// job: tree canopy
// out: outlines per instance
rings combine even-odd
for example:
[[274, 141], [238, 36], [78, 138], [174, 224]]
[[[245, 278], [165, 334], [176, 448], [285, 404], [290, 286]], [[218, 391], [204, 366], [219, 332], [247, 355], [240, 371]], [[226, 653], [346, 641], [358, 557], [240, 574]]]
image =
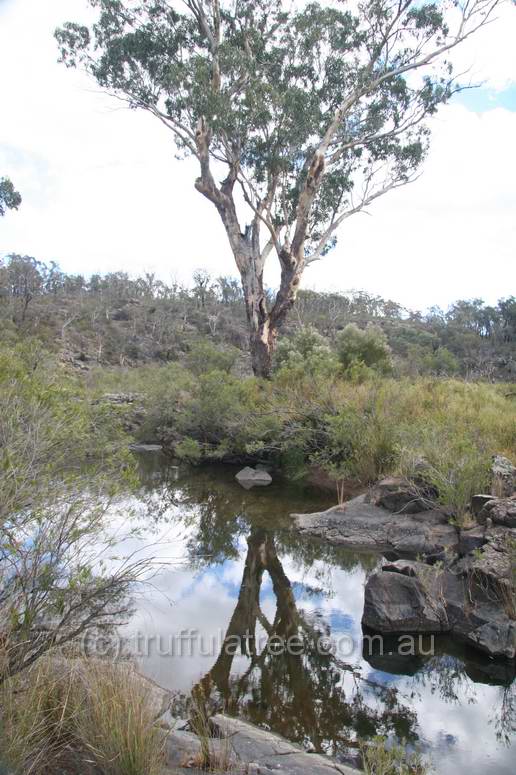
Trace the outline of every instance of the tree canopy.
[[[255, 371], [267, 372], [278, 331], [294, 302], [304, 267], [323, 256], [336, 242], [336, 231], [343, 221], [389, 191], [412, 180], [428, 147], [428, 129], [424, 121], [458, 89], [447, 54], [488, 20], [498, 0], [419, 2], [412, 0], [365, 0], [357, 5], [344, 2], [291, 4], [278, 0], [184, 0], [180, 3], [163, 0], [88, 0], [99, 14], [91, 28], [69, 22], [56, 32], [64, 64], [86, 67], [100, 85], [135, 108], [147, 109], [172, 131], [179, 155], [196, 157], [201, 167], [195, 187], [215, 205], [221, 217], [241, 276], [253, 346], [257, 353]], [[281, 283], [277, 296], [269, 303], [264, 292], [263, 274], [266, 258], [275, 251], [281, 267]]]
[[4, 177], [0, 179], [0, 217], [4, 216], [8, 209], [18, 209], [22, 201], [21, 195], [16, 190], [12, 182], [9, 178]]

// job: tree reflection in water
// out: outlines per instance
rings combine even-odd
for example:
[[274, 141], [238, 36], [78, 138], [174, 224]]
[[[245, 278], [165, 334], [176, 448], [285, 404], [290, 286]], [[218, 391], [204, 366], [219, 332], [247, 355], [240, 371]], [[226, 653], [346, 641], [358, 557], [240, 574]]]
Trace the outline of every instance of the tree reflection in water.
[[[320, 494], [284, 484], [257, 492], [242, 490], [234, 481], [234, 471], [225, 469], [202, 471], [177, 479], [166, 467], [144, 471], [141, 479], [149, 497], [149, 513], [155, 522], [165, 519], [173, 506], [174, 519], [182, 519], [192, 529], [187, 547], [191, 565], [200, 568], [240, 558], [242, 541], [247, 539], [247, 551], [239, 593], [219, 655], [211, 669], [192, 690], [196, 702], [206, 703], [206, 713], [221, 709], [276, 732], [312, 750], [342, 757], [356, 746], [356, 739], [389, 734], [414, 744], [424, 737], [414, 707], [426, 691], [448, 703], [477, 703], [476, 685], [486, 683], [499, 686], [498, 701], [491, 711], [490, 721], [498, 738], [507, 742], [515, 721], [514, 666], [488, 660], [477, 653], [467, 651], [445, 638], [436, 639], [436, 654], [411, 657], [395, 654], [364, 654], [363, 669], [367, 662], [373, 669], [366, 678], [357, 666], [347, 664], [319, 646], [321, 637], [331, 638], [330, 625], [322, 618], [300, 609], [280, 557], [289, 557], [297, 566], [311, 570], [316, 562], [321, 571], [314, 594], [332, 596], [332, 569], [373, 568], [379, 559], [375, 556], [357, 555], [303, 539], [287, 529], [289, 512], [319, 510], [331, 504], [331, 495], [326, 504]], [[259, 600], [267, 573], [271, 580], [276, 612], [271, 620], [266, 617]], [[276, 654], [268, 647], [280, 637], [282, 643], [298, 637], [299, 649], [282, 649]], [[234, 665], [236, 655], [247, 657], [247, 667], [239, 674]]]
[[[298, 609], [291, 584], [278, 557], [273, 536], [262, 528], [253, 528], [248, 539], [248, 548], [238, 600], [219, 655], [211, 670], [194, 689], [196, 700], [203, 699], [209, 704], [220, 705], [230, 714], [242, 716], [263, 727], [271, 729], [318, 752], [341, 754], [346, 746], [355, 747], [355, 734], [363, 737], [395, 731], [400, 737], [413, 741], [417, 739], [415, 713], [400, 702], [396, 690], [363, 679], [352, 667], [341, 662], [327, 649], [321, 648], [321, 639], [330, 638], [330, 630]], [[269, 574], [276, 603], [276, 611], [272, 621], [268, 621], [260, 606], [260, 593], [265, 571]], [[241, 676], [232, 675], [232, 665], [239, 646], [240, 653], [249, 658], [249, 666]], [[364, 700], [361, 683], [370, 692], [374, 692], [383, 706], [375, 712]], [[344, 672], [353, 677], [354, 690], [348, 696], [343, 684]], [[260, 650], [256, 649], [258, 631], [260, 624], [268, 637]], [[283, 648], [288, 642], [296, 648]]]

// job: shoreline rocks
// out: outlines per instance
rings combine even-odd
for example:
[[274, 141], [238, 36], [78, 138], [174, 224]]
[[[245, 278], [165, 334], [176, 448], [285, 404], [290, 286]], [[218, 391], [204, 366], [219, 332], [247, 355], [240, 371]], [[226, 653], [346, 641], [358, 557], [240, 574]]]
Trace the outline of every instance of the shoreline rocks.
[[432, 504], [436, 496], [436, 490], [421, 482], [412, 482], [402, 477], [387, 477], [377, 483], [369, 492], [366, 497], [367, 501], [377, 506], [383, 507], [389, 511], [401, 514], [413, 514], [432, 509]]
[[402, 556], [413, 557], [420, 555], [435, 558], [450, 552], [458, 552], [459, 534], [457, 528], [449, 524], [447, 518], [442, 512], [432, 509], [413, 514], [407, 513], [394, 513], [369, 501], [366, 495], [360, 495], [343, 505], [331, 508], [327, 511], [308, 514], [292, 514], [295, 526], [300, 534], [324, 540], [331, 544], [361, 551], [373, 551], [393, 553]]
[[373, 551], [396, 558], [396, 562], [385, 562], [368, 577], [365, 590], [365, 602], [362, 623], [365, 628], [381, 633], [418, 634], [448, 633], [471, 646], [493, 657], [516, 658], [516, 604], [515, 585], [516, 563], [516, 468], [505, 458], [497, 456], [493, 457], [491, 494], [473, 495], [470, 511], [479, 521], [466, 529], [450, 524], [448, 513], [431, 506], [438, 493], [425, 490], [423, 484], [392, 476], [381, 481], [367, 493], [326, 511], [312, 514], [293, 514], [295, 527], [300, 534], [357, 551]]
[[230, 772], [236, 775], [270, 775], [279, 771], [284, 775], [359, 775], [360, 771], [328, 756], [308, 752], [277, 734], [263, 729], [243, 720], [220, 714], [210, 717], [210, 726], [215, 734], [206, 741], [202, 741], [195, 733], [172, 725], [167, 735], [166, 750], [166, 773], [184, 773], [200, 772], [198, 767], [201, 760], [203, 747], [209, 747], [211, 761], [210, 772], [217, 773]]
[[508, 558], [495, 560], [502, 565], [493, 564], [493, 547], [489, 542], [482, 556], [468, 556], [469, 563], [459, 560], [448, 568], [442, 568], [415, 561], [399, 561], [385, 564], [370, 575], [365, 586], [365, 601], [362, 622], [363, 626], [376, 632], [414, 634], [449, 633], [466, 643], [492, 656], [512, 659], [516, 658], [516, 622], [510, 609], [510, 588], [504, 585], [510, 566]]

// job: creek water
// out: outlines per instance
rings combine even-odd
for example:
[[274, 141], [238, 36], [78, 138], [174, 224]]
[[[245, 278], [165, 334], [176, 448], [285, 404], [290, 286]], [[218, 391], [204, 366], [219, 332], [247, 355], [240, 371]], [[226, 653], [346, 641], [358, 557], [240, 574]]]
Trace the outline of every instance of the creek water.
[[224, 467], [175, 469], [159, 454], [138, 455], [141, 481], [140, 493], [117, 506], [119, 519], [140, 531], [122, 542], [122, 550], [157, 558], [156, 574], [136, 597], [134, 613], [123, 633], [146, 675], [181, 698], [194, 690], [216, 707], [278, 733], [312, 751], [323, 752], [350, 763], [357, 754], [357, 740], [382, 735], [420, 750], [439, 774], [511, 775], [516, 771], [514, 737], [516, 702], [514, 667], [466, 649], [442, 636], [409, 641], [364, 639], [361, 623], [366, 575], [381, 561], [381, 556], [340, 550], [299, 537], [291, 528], [290, 513], [321, 510], [334, 504], [333, 495], [283, 481], [246, 491], [234, 480], [236, 469]]

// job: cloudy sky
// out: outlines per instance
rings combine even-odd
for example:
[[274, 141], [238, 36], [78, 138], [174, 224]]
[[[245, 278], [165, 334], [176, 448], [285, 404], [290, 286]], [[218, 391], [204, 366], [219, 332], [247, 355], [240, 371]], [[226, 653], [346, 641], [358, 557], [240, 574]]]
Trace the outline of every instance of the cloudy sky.
[[[193, 270], [202, 266], [215, 274], [236, 274], [222, 228], [212, 205], [194, 191], [195, 164], [176, 161], [170, 135], [152, 116], [128, 111], [101, 93], [86, 76], [58, 65], [53, 29], [65, 20], [85, 18], [86, 0], [0, 0], [0, 175], [10, 175], [23, 196], [23, 207], [16, 213], [9, 213], [0, 224], [0, 256], [13, 251], [59, 262], [65, 270], [86, 273], [124, 269], [133, 274], [152, 269], [166, 280], [173, 278], [187, 282]], [[461, 49], [459, 67], [483, 87], [460, 95], [433, 120], [433, 146], [422, 177], [413, 185], [394, 192], [345, 224], [335, 251], [305, 272], [304, 287], [325, 290], [363, 289], [417, 308], [446, 304], [458, 298], [481, 297], [490, 302], [516, 292], [516, 4], [509, 0], [498, 10], [497, 19]], [[267, 279], [273, 286], [278, 277], [272, 264]]]

